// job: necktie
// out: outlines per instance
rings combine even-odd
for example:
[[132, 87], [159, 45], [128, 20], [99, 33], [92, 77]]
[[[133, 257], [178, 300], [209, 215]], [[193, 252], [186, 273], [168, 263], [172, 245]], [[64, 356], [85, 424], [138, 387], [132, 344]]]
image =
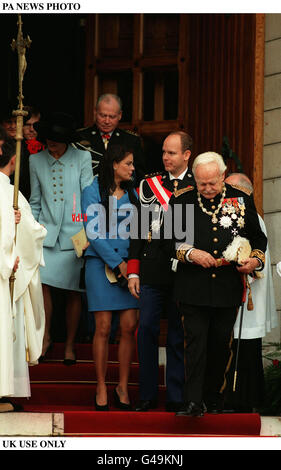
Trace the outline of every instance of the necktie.
[[110, 138], [110, 134], [103, 134], [102, 137], [104, 144], [106, 150], [107, 148], [108, 142]]

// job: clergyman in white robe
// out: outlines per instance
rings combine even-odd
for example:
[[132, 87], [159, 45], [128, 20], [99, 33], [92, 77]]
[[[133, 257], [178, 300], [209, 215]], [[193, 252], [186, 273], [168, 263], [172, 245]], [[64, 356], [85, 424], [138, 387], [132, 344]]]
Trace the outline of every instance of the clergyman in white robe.
[[[263, 271], [263, 277], [253, 280], [249, 275], [249, 279], [253, 302], [253, 310], [247, 310], [248, 294], [245, 302], [242, 322], [241, 339], [252, 339], [265, 337], [272, 329], [278, 326], [278, 318], [277, 314], [271, 269], [271, 261], [269, 249], [268, 247], [265, 253], [265, 265]], [[241, 309], [240, 308], [234, 327], [234, 338], [238, 338], [240, 321]], [[261, 228], [267, 236], [266, 226], [263, 220], [259, 215], [259, 220]]]
[[[235, 393], [232, 389], [234, 377], [234, 370], [240, 325], [241, 311], [240, 307], [234, 328], [234, 336], [233, 349], [234, 355], [230, 371], [228, 383], [227, 404], [237, 412], [251, 412], [255, 409], [259, 409], [263, 404], [265, 396], [265, 386], [262, 357], [262, 339], [274, 328], [278, 326], [278, 318], [276, 309], [271, 268], [271, 262], [269, 248], [268, 246], [265, 255], [265, 265], [263, 271], [263, 277], [253, 280], [249, 275], [248, 278], [250, 283], [253, 303], [253, 310], [247, 310], [248, 298], [248, 290], [244, 306], [239, 354], [237, 382]], [[263, 219], [259, 216], [260, 225], [266, 236], [266, 228]]]
[[[15, 232], [14, 226], [13, 195], [14, 189], [6, 175], [0, 172], [1, 217], [1, 244], [8, 244], [8, 256], [2, 257], [2, 248], [0, 256], [4, 268], [5, 280], [3, 276], [1, 266], [1, 286], [3, 295], [1, 295], [0, 338], [5, 343], [0, 345], [0, 397], [9, 396], [30, 397], [30, 386], [28, 366], [37, 363], [42, 351], [42, 344], [45, 326], [45, 317], [43, 297], [39, 271], [39, 266], [44, 264], [42, 253], [43, 241], [47, 233], [45, 228], [35, 221], [28, 203], [21, 193], [19, 193], [18, 205], [21, 213], [21, 219], [17, 227], [16, 244], [10, 242]], [[20, 260], [18, 269], [15, 274], [15, 281], [13, 295], [13, 306], [10, 305], [9, 284], [9, 278], [12, 271], [12, 267], [17, 256]], [[5, 224], [9, 216], [10, 218], [8, 225]], [[3, 240], [2, 231], [7, 238]]]

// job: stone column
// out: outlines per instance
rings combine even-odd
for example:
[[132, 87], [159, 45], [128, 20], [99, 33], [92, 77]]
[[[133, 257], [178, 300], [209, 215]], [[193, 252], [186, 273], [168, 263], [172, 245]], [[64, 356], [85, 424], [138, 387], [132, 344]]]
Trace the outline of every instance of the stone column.
[[[263, 166], [263, 198], [264, 218], [268, 234], [268, 240], [271, 258], [276, 302], [280, 326], [281, 308], [281, 279], [276, 272], [276, 265], [281, 259], [281, 14], [266, 14], [265, 37], [265, 62], [264, 117], [264, 143]], [[281, 334], [280, 327], [275, 329], [265, 337], [265, 341], [273, 341], [280, 342]]]

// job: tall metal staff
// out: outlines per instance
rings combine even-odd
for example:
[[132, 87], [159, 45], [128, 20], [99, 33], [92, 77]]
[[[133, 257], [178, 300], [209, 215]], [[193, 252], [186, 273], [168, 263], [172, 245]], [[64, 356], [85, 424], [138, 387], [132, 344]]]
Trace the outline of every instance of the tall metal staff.
[[[30, 39], [28, 35], [26, 39], [23, 38], [21, 15], [18, 15], [18, 29], [17, 40], [13, 39], [11, 46], [13, 50], [17, 50], [18, 56], [18, 82], [19, 86], [18, 103], [18, 109], [13, 111], [13, 113], [16, 117], [17, 130], [16, 131], [16, 161], [14, 179], [14, 189], [13, 206], [15, 210], [18, 210], [18, 199], [19, 187], [20, 171], [21, 149], [23, 137], [23, 117], [29, 114], [23, 108], [23, 80], [27, 65], [25, 54], [27, 47], [30, 47], [32, 41]], [[15, 274], [13, 273], [10, 278], [10, 287], [11, 301], [13, 302], [14, 285], [15, 279]], [[17, 225], [15, 225], [15, 241], [16, 243]]]

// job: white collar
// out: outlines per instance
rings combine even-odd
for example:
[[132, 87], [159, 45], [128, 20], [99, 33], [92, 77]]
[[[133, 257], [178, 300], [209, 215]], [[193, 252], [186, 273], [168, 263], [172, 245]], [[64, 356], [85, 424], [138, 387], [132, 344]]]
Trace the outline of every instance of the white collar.
[[183, 171], [185, 172], [183, 172], [177, 177], [173, 176], [169, 171], [169, 176], [170, 180], [178, 179], [183, 180], [184, 177], [188, 169], [187, 168]]
[[7, 185], [7, 183], [10, 184], [10, 180], [9, 176], [4, 173], [0, 171], [0, 177], [1, 181], [6, 183]]

